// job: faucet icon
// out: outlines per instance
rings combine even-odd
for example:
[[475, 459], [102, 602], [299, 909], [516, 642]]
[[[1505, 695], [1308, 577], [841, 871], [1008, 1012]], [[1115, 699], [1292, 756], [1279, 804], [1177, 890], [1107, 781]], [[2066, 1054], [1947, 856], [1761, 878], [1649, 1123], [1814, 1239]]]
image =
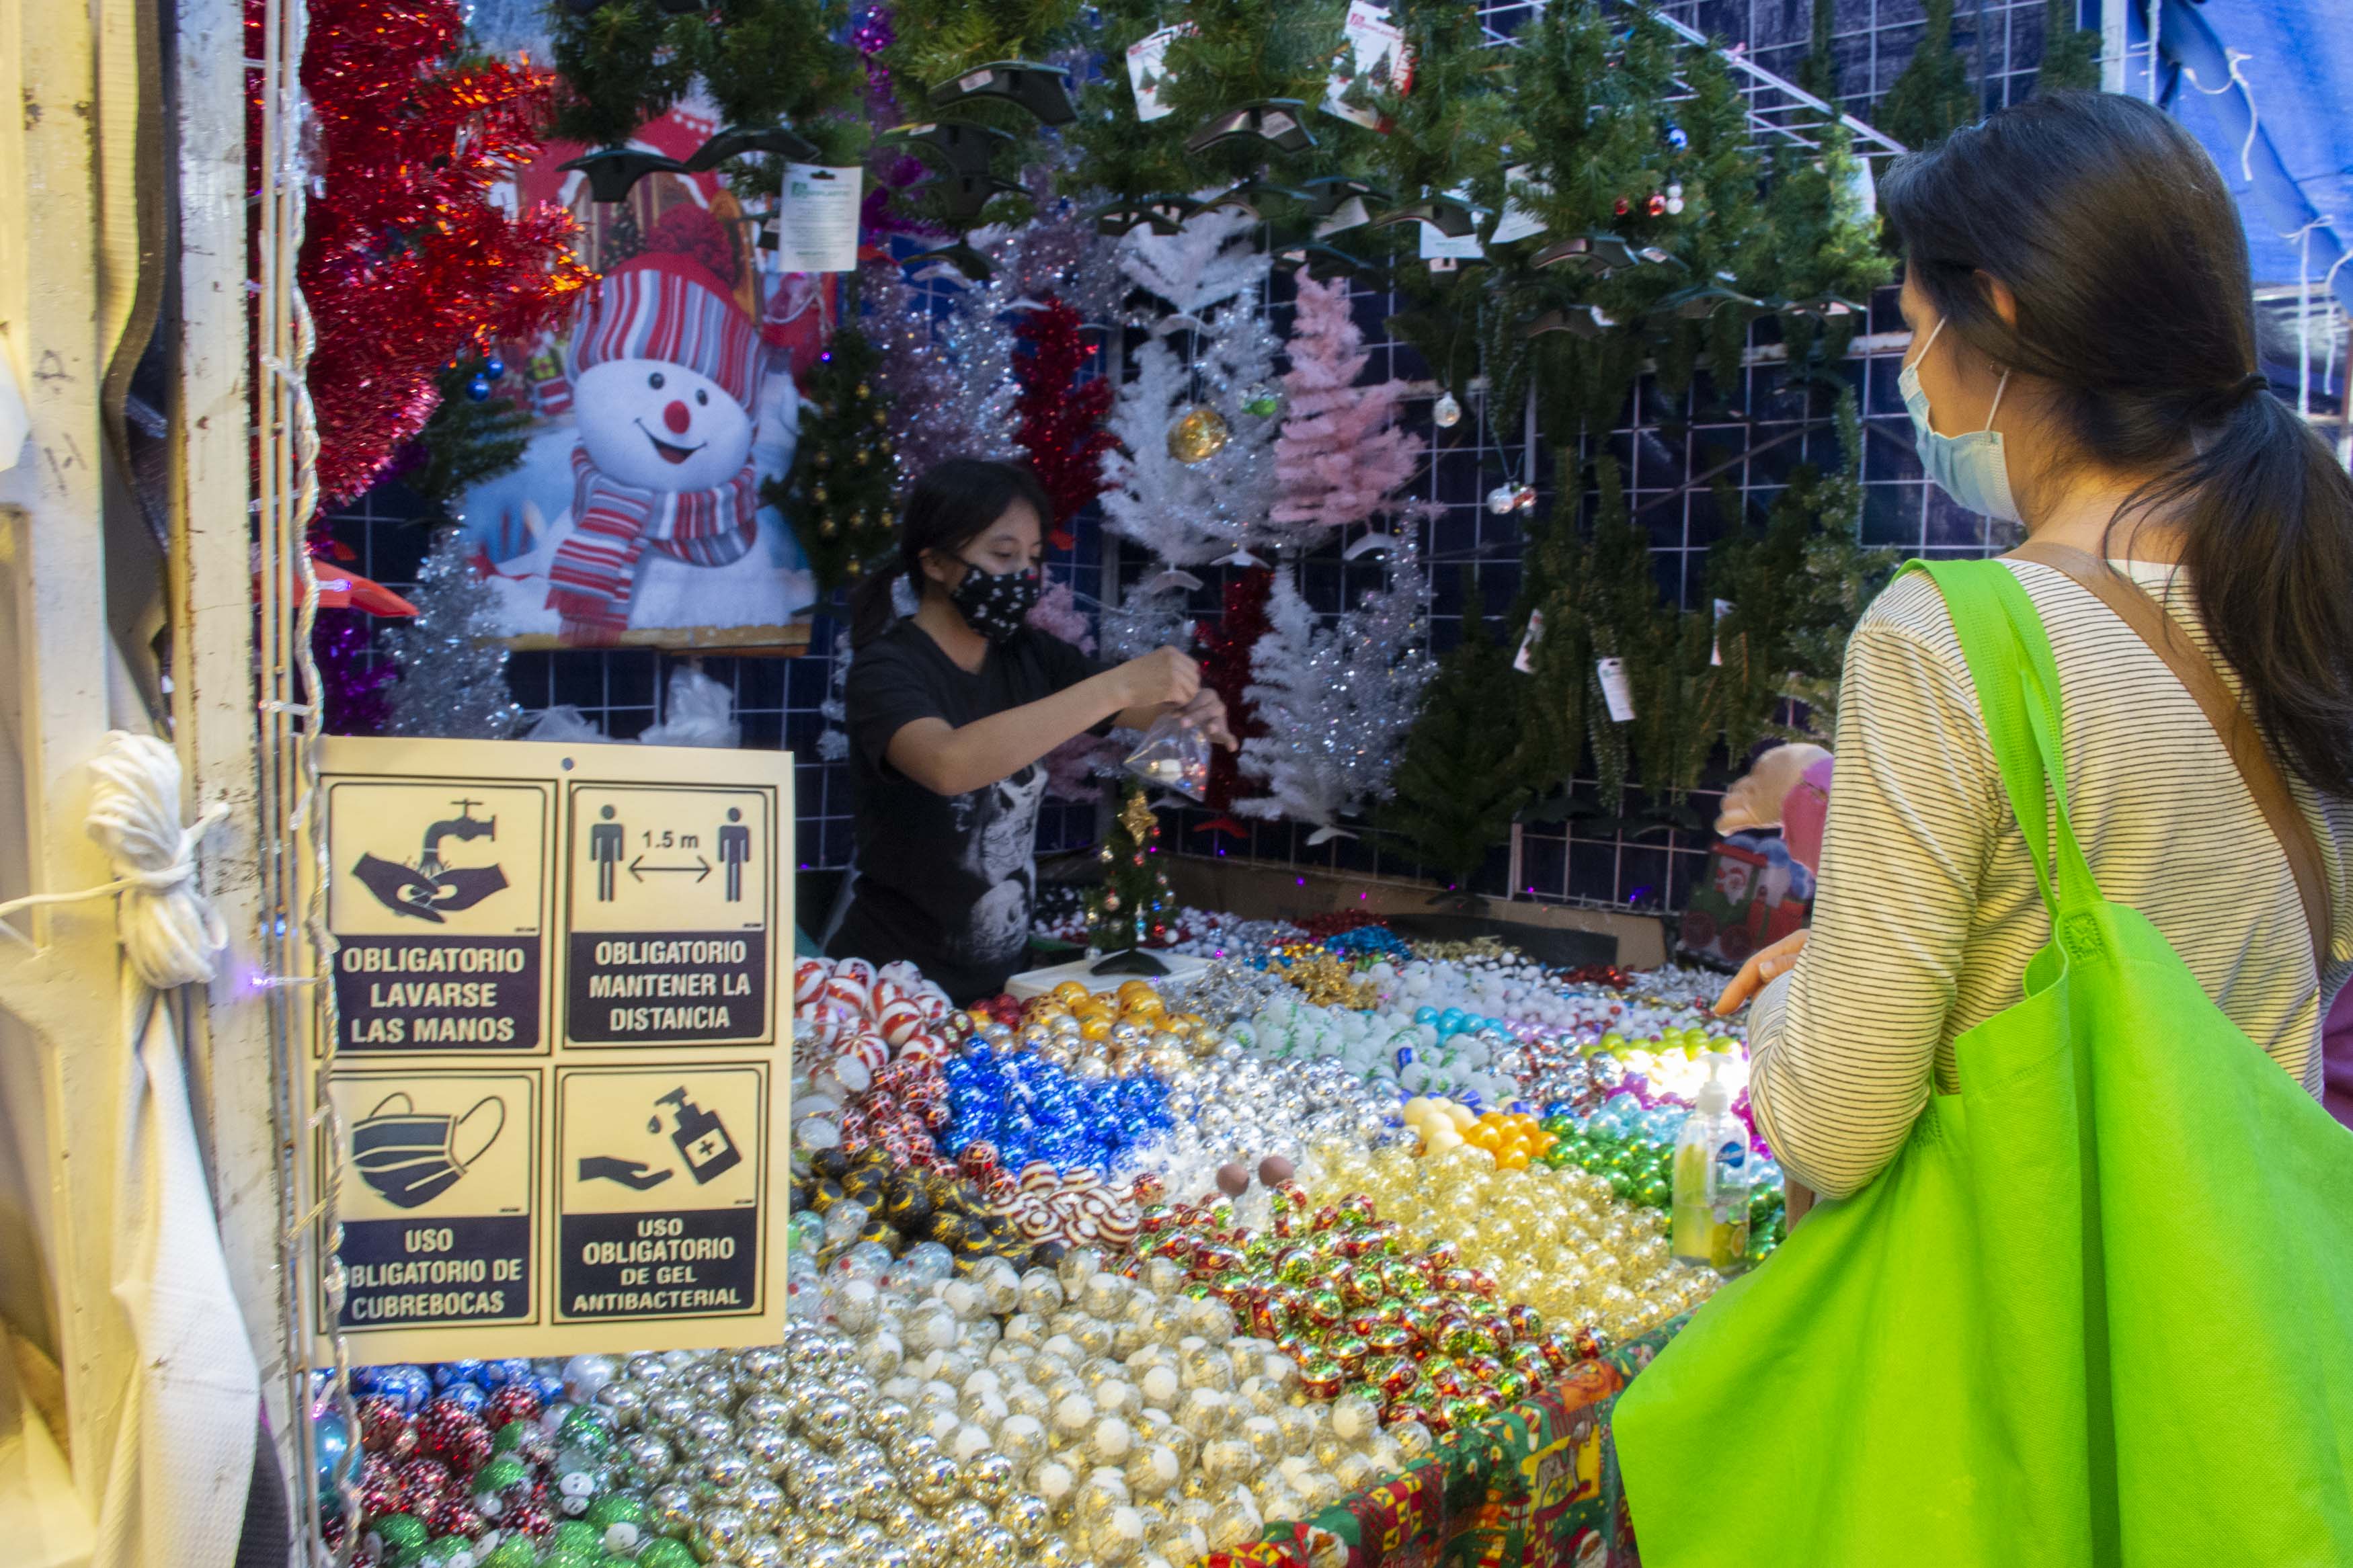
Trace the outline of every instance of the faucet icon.
[[452, 838], [466, 841], [486, 837], [495, 840], [496, 817], [473, 818], [470, 810], [482, 802], [468, 799], [459, 799], [451, 803], [459, 808], [458, 817], [436, 821], [425, 828], [417, 869], [427, 878], [438, 877], [443, 868], [438, 850], [442, 839]]

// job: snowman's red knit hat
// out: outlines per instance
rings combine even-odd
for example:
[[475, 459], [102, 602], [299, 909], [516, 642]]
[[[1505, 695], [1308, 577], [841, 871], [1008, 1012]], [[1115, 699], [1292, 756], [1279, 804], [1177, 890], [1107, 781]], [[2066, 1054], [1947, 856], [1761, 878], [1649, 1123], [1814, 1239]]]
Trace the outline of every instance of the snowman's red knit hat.
[[759, 384], [765, 351], [755, 323], [715, 275], [700, 263], [675, 252], [647, 252], [627, 260], [605, 274], [586, 319], [572, 341], [573, 375], [610, 360], [644, 359], [676, 363], [709, 377], [745, 407], [752, 405]]

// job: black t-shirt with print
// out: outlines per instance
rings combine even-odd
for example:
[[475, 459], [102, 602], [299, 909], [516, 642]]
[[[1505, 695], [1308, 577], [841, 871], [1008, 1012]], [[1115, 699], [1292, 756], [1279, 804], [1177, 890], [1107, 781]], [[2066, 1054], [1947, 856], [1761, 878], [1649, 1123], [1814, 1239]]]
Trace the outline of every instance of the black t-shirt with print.
[[963, 795], [943, 797], [905, 776], [885, 759], [889, 742], [906, 723], [931, 716], [956, 728], [1054, 694], [1097, 673], [1101, 666], [1068, 642], [1030, 627], [989, 648], [978, 672], [965, 671], [913, 620], [902, 620], [855, 654], [846, 679], [845, 701], [855, 814], [857, 879], [851, 905], [827, 949], [832, 956], [913, 962], [959, 1004], [994, 994], [1022, 963], [1031, 924], [1036, 819], [1047, 776], [1035, 763], [1005, 780]]

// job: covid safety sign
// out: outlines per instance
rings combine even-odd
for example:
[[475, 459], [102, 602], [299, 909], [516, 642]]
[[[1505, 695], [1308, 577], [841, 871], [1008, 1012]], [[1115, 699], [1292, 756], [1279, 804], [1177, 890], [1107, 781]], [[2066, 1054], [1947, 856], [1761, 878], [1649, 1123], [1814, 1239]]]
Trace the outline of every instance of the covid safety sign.
[[[322, 743], [321, 804], [311, 830], [323, 840], [337, 1054], [328, 1086], [341, 1125], [343, 1324], [356, 1359], [379, 1362], [774, 1343], [782, 1329], [789, 1034], [776, 1010], [778, 963], [790, 962], [791, 888], [781, 845], [793, 822], [790, 754], [694, 749], [332, 737]], [[322, 1062], [327, 1008], [313, 1013], [312, 1071]], [[314, 1179], [329, 1171], [323, 1121], [310, 1151]]]

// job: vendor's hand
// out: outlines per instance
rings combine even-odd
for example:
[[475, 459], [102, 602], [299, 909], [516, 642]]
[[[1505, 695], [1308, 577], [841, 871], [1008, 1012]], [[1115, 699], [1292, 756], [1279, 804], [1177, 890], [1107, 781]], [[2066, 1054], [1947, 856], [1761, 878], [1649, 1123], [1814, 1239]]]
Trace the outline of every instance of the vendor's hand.
[[1198, 663], [1176, 647], [1166, 646], [1116, 667], [1115, 672], [1125, 692], [1125, 708], [1180, 707], [1193, 700], [1201, 688]]
[[1226, 706], [1223, 698], [1213, 689], [1204, 686], [1176, 711], [1183, 720], [1205, 731], [1210, 741], [1231, 751], [1238, 749], [1238, 741], [1230, 731]]
[[1800, 930], [1753, 953], [1719, 996], [1714, 1010], [1716, 1016], [1725, 1016], [1738, 1010], [1769, 982], [1793, 968], [1807, 942], [1808, 931]]

